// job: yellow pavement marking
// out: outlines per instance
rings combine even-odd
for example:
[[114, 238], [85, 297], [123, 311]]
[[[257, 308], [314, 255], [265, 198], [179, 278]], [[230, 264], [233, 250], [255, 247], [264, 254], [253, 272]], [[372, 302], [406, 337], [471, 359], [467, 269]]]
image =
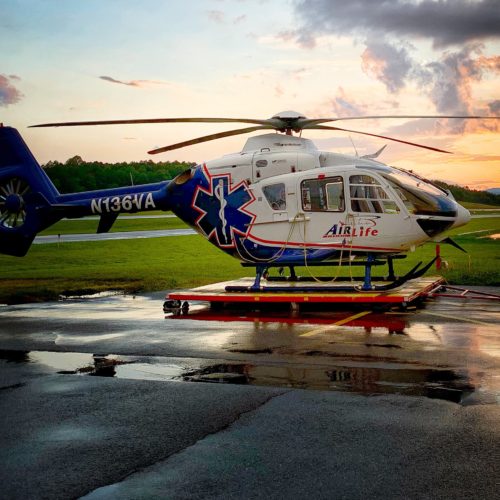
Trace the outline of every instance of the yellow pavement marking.
[[373, 311], [369, 310], [367, 311], [363, 311], [359, 313], [352, 315], [337, 322], [330, 326], [320, 327], [322, 328], [317, 328], [305, 333], [299, 335], [302, 337], [306, 337], [313, 336], [331, 329], [334, 329], [340, 326], [350, 322], [354, 320], [369, 314]]
[[491, 323], [462, 317], [457, 315], [457, 316], [438, 313], [428, 312], [430, 311], [424, 311], [424, 314], [432, 315], [433, 316], [456, 320], [489, 326], [494, 326], [495, 324], [496, 323]]

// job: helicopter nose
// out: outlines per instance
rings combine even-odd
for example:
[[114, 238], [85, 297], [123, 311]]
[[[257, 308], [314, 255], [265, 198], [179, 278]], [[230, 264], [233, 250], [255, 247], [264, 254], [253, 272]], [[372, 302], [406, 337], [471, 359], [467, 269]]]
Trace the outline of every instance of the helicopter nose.
[[466, 224], [470, 221], [471, 217], [469, 210], [468, 210], [459, 204], [457, 204], [457, 215], [453, 224], [452, 227], [453, 228], [462, 226]]

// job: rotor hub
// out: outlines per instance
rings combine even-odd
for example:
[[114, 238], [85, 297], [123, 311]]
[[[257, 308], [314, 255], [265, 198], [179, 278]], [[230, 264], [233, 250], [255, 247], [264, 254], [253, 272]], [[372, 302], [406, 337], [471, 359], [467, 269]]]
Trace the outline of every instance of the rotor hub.
[[299, 119], [306, 119], [306, 117], [302, 114], [298, 112], [292, 111], [284, 111], [278, 113], [270, 118], [273, 119], [277, 119], [289, 122], [298, 120]]
[[20, 212], [24, 205], [24, 203], [23, 199], [19, 194], [15, 193], [11, 193], [6, 197], [5, 202], [5, 206], [6, 210], [12, 213], [15, 213]]

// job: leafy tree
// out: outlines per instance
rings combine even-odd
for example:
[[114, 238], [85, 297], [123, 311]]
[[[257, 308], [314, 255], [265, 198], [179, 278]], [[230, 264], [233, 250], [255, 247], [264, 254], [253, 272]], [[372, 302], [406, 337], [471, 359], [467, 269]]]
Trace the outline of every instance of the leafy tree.
[[500, 195], [499, 195], [485, 191], [479, 191], [456, 185], [448, 184], [444, 182], [435, 180], [433, 182], [444, 189], [449, 190], [457, 201], [461, 201], [474, 203], [494, 205], [499, 206], [500, 204]]
[[112, 188], [122, 186], [153, 183], [171, 179], [180, 173], [194, 165], [193, 163], [183, 162], [160, 162], [156, 163], [151, 160], [139, 162], [124, 162], [112, 164], [99, 162], [86, 162], [79, 156], [74, 156], [63, 163], [56, 161], [50, 161], [42, 166], [58, 190], [62, 193], [78, 192]]

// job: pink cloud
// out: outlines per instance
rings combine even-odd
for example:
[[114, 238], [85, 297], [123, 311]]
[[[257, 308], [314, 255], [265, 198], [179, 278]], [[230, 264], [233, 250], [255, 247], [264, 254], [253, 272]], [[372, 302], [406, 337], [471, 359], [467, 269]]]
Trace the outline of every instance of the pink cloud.
[[0, 106], [6, 107], [10, 105], [18, 103], [24, 96], [11, 82], [13, 80], [20, 80], [20, 78], [15, 75], [11, 75], [7, 76], [0, 74]]
[[99, 78], [107, 82], [119, 84], [127, 86], [138, 87], [144, 87], [150, 85], [167, 85], [168, 82], [157, 81], [153, 80], [138, 80], [124, 81], [118, 80], [109, 76], [100, 76]]

